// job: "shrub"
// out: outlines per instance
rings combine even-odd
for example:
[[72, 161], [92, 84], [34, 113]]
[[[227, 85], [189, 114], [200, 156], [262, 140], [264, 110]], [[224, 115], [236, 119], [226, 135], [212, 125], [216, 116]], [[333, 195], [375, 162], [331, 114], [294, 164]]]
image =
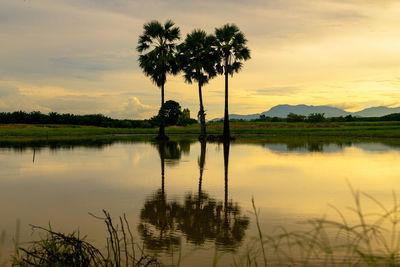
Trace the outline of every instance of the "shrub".
[[286, 118], [287, 122], [304, 122], [306, 117], [305, 116], [292, 113], [289, 113]]
[[327, 121], [326, 120], [325, 116], [324, 118], [324, 113], [312, 113], [308, 115], [307, 120], [309, 122], [314, 123]]

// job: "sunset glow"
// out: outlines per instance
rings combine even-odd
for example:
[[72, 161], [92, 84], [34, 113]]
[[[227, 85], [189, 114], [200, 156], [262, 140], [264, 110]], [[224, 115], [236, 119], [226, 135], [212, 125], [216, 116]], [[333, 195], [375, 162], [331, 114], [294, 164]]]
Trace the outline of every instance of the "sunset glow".
[[[153, 19], [161, 21], [172, 19], [181, 30], [181, 41], [191, 30], [199, 28], [213, 34], [215, 28], [227, 23], [235, 23], [246, 36], [252, 59], [245, 62], [243, 70], [230, 79], [230, 113], [243, 114], [259, 113], [279, 104], [329, 105], [352, 111], [374, 106], [400, 107], [400, 76], [399, 72], [400, 52], [400, 2], [392, 0], [351, 0], [347, 1], [327, 0], [287, 0], [265, 1], [251, 0], [244, 3], [237, 1], [142, 1], [115, 0], [111, 1], [66, 1], [0, 0], [0, 111], [12, 111], [17, 110], [85, 114], [100, 113], [117, 118], [142, 119], [156, 114], [160, 101], [160, 91], [142, 72], [137, 62], [138, 54], [135, 49], [143, 24]], [[189, 108], [193, 117], [198, 111], [197, 84], [187, 85], [180, 74], [175, 77], [168, 77], [166, 85], [166, 99], [172, 99]], [[223, 117], [224, 81], [220, 75], [203, 88], [207, 118]]]

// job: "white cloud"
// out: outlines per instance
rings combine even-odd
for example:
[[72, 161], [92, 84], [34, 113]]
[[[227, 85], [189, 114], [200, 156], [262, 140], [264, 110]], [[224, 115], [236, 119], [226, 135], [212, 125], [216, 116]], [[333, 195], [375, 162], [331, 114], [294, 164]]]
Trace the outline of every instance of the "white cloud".
[[158, 107], [154, 107], [149, 105], [146, 105], [142, 104], [138, 98], [134, 96], [132, 96], [127, 99], [127, 101], [123, 102], [120, 108], [115, 111], [111, 111], [106, 114], [114, 118], [123, 118], [130, 119], [145, 118], [149, 118], [152, 116], [157, 114]]

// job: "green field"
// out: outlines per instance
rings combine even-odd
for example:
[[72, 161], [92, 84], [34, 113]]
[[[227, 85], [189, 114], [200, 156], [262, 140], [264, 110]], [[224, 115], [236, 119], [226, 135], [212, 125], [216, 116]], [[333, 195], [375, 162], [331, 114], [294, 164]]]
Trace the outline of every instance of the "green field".
[[[330, 137], [346, 137], [369, 138], [400, 138], [400, 122], [337, 122], [315, 123], [298, 123], [276, 122], [231, 122], [231, 134], [239, 139], [260, 136], [307, 136]], [[88, 126], [64, 125], [39, 125], [17, 124], [0, 124], [0, 140], [37, 139], [77, 139], [85, 137], [104, 136], [116, 136], [120, 137], [125, 136], [150, 137], [156, 135], [158, 131], [158, 128], [146, 129], [108, 128]], [[173, 126], [165, 128], [168, 135], [191, 136], [197, 136], [200, 132], [200, 125], [197, 124], [184, 127]], [[218, 135], [222, 134], [223, 122], [208, 123], [207, 128], [208, 134]]]

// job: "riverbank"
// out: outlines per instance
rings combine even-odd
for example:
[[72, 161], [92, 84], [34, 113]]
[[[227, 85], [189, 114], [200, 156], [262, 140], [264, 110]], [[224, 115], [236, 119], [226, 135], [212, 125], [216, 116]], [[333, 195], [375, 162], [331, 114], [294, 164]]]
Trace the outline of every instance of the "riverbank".
[[[381, 138], [400, 139], [400, 122], [335, 122], [313, 123], [262, 122], [231, 122], [231, 134], [238, 139], [249, 138], [256, 136], [305, 136], [328, 137], [375, 138]], [[144, 138], [148, 139], [157, 134], [158, 128], [108, 128], [89, 126], [67, 125], [41, 125], [19, 124], [2, 124], [0, 127], [0, 140], [17, 141], [22, 139], [29, 140], [58, 139], [65, 140], [104, 136]], [[166, 135], [176, 135], [189, 137], [198, 135], [200, 131], [200, 125], [196, 124], [184, 127], [174, 126], [166, 128]], [[219, 122], [217, 123], [208, 123], [207, 128], [208, 134], [218, 135], [222, 133], [223, 123]]]

